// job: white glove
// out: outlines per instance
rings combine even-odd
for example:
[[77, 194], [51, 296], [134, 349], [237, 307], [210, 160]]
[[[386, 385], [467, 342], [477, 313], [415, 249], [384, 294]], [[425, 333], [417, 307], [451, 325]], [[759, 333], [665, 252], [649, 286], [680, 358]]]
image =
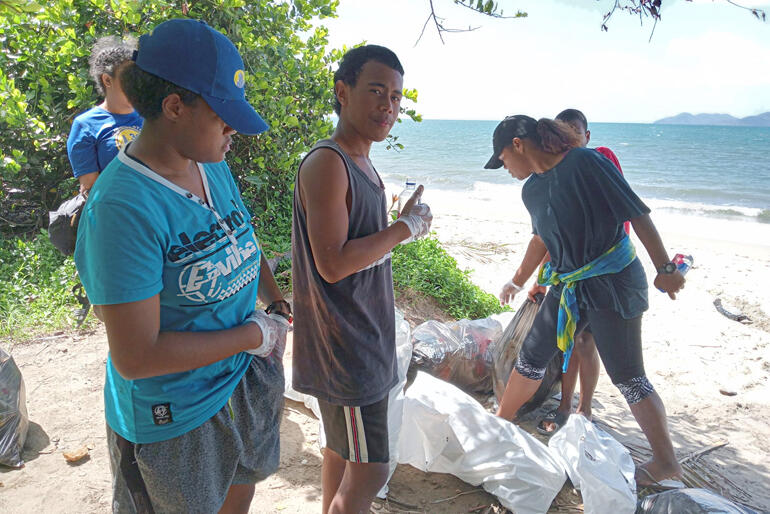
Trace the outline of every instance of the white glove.
[[281, 359], [285, 348], [287, 334], [292, 328], [288, 321], [282, 316], [278, 314], [267, 314], [263, 310], [257, 309], [247, 318], [246, 322], [253, 322], [259, 327], [262, 334], [262, 343], [257, 349], [246, 350], [246, 352], [262, 358], [266, 358], [276, 349], [280, 354]]
[[432, 221], [432, 214], [430, 208], [427, 204], [419, 203], [412, 206], [408, 213], [402, 213], [396, 221], [406, 224], [410, 231], [410, 237], [401, 242], [401, 244], [406, 244], [427, 235], [430, 229]]
[[515, 284], [512, 279], [505, 284], [504, 284], [501, 292], [499, 296], [500, 301], [502, 305], [506, 304], [513, 300], [513, 299], [516, 294], [525, 288], [516, 284]]

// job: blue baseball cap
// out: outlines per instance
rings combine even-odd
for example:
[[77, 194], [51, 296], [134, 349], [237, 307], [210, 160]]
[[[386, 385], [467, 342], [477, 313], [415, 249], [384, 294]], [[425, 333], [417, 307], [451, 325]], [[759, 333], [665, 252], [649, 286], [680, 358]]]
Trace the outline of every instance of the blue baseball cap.
[[236, 48], [228, 38], [202, 21], [190, 19], [172, 19], [157, 26], [148, 34], [140, 36], [134, 60], [140, 69], [200, 95], [224, 122], [238, 132], [248, 135], [255, 135], [267, 130], [269, 126], [246, 100], [244, 88], [245, 82], [244, 64]]

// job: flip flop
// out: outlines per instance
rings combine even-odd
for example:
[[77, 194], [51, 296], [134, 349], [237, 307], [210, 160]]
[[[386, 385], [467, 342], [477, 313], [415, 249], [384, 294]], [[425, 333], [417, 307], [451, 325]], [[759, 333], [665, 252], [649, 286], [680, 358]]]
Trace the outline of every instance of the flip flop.
[[650, 484], [639, 484], [637, 480], [637, 487], [640, 489], [645, 488], [660, 491], [682, 489], [686, 487], [684, 483], [679, 480], [673, 479], [656, 480], [647, 469], [641, 466], [637, 466], [636, 469], [642, 472], [650, 480]]
[[[539, 433], [546, 436], [550, 436], [557, 432], [566, 422], [569, 416], [569, 413], [564, 413], [554, 409], [546, 414], [544, 417], [539, 420], [536, 429]], [[550, 422], [557, 426], [553, 431], [549, 431], [543, 426], [544, 422]]]

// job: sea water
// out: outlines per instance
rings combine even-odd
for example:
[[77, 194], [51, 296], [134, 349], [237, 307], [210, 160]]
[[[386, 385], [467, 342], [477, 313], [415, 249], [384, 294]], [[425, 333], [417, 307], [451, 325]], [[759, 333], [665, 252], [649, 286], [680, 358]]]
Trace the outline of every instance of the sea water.
[[[655, 212], [770, 224], [770, 128], [603, 123], [590, 123], [591, 139], [588, 147], [607, 146], [616, 153], [628, 182], [636, 192]], [[419, 123], [407, 121], [397, 124], [391, 132], [405, 146], [403, 150], [387, 150], [385, 143], [373, 145], [371, 159], [387, 184], [402, 187], [407, 176], [426, 186], [426, 196], [434, 189], [487, 196], [502, 200], [520, 201], [521, 182], [514, 180], [504, 169], [486, 170], [482, 167], [492, 154], [492, 133], [498, 121], [425, 120]]]

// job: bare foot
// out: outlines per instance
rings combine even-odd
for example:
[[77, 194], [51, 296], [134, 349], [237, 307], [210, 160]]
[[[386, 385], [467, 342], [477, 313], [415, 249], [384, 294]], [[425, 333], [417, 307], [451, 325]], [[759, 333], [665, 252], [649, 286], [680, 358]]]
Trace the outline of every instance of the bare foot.
[[675, 462], [671, 465], [666, 465], [660, 464], [652, 459], [641, 465], [637, 466], [635, 476], [636, 483], [638, 488], [649, 487], [657, 488], [661, 487], [668, 488], [675, 488], [684, 487], [681, 483], [682, 473], [682, 469], [678, 462]]
[[576, 409], [576, 414], [580, 414], [584, 416], [588, 421], [592, 421], [592, 412], [590, 408], [586, 409], [584, 409], [580, 407], [578, 407], [577, 411]]

